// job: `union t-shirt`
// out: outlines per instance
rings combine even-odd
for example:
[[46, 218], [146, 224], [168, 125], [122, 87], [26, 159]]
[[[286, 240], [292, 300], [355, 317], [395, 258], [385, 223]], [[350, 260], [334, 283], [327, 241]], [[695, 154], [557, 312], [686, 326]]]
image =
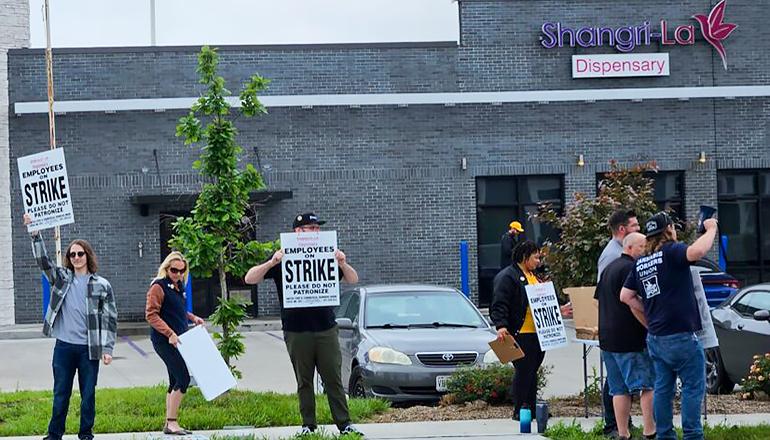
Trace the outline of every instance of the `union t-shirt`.
[[662, 336], [680, 333], [698, 332], [701, 328], [700, 318], [689, 268], [690, 263], [687, 259], [687, 246], [683, 243], [666, 243], [657, 251], [636, 260], [635, 267], [629, 274], [624, 286], [635, 291], [641, 296], [644, 306], [645, 317], [648, 323], [648, 332], [653, 335]]
[[[328, 330], [336, 325], [334, 307], [318, 307], [296, 308], [284, 309], [283, 304], [282, 265], [279, 263], [268, 270], [264, 279], [273, 279], [277, 290], [281, 312], [282, 328], [284, 331], [297, 332], [316, 332]], [[341, 281], [344, 277], [344, 273], [340, 268], [338, 278]]]

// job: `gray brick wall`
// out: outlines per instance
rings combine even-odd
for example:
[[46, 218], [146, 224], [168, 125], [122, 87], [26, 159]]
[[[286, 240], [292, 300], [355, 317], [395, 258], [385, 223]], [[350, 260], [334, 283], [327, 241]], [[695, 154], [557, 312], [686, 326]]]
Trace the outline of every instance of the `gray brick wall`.
[[[621, 2], [613, 0], [536, 1], [526, 0], [461, 0], [460, 7], [462, 28], [458, 71], [461, 89], [469, 91], [612, 88], [619, 87], [684, 87], [722, 85], [752, 85], [767, 84], [769, 75], [766, 68], [770, 61], [770, 53], [762, 42], [770, 36], [770, 31], [765, 24], [768, 14], [762, 3], [750, 0], [730, 0], [726, 8], [725, 21], [740, 26], [725, 41], [729, 71], [724, 72], [719, 56], [702, 37], [697, 22], [690, 17], [695, 14], [708, 14], [715, 1], [691, 0], [676, 2], [660, 0]], [[620, 26], [639, 25], [648, 20], [655, 26], [665, 17], [672, 35], [674, 25], [695, 25], [697, 38], [694, 46], [662, 46], [657, 44], [647, 47], [639, 47], [635, 52], [670, 52], [671, 73], [669, 77], [650, 78], [583, 79], [574, 81], [571, 77], [571, 56], [575, 54], [617, 53], [613, 48], [563, 48], [545, 49], [540, 44], [541, 26], [545, 21], [558, 22], [573, 29], [586, 26]]]
[[[607, 170], [612, 159], [628, 164], [655, 159], [662, 169], [685, 171], [686, 213], [693, 219], [700, 204], [716, 204], [716, 170], [734, 168], [770, 168], [767, 121], [770, 111], [769, 98], [742, 98], [731, 100], [573, 102], [543, 104], [382, 106], [357, 108], [329, 107], [272, 109], [266, 117], [237, 121], [246, 162], [260, 164], [271, 189], [293, 191], [293, 198], [268, 205], [259, 211], [260, 239], [274, 239], [290, 225], [291, 218], [302, 210], [314, 210], [339, 232], [340, 245], [365, 282], [427, 282], [460, 287], [458, 242], [469, 241], [472, 296], [478, 298], [475, 181], [476, 176], [552, 174], [563, 175], [568, 203], [576, 190], [594, 194], [595, 174]], [[749, 66], [747, 53], [757, 52], [746, 39], [755, 29], [751, 2], [730, 2], [728, 19], [744, 26], [727, 40], [731, 70], [726, 75], [703, 44], [672, 51], [672, 62], [680, 63], [669, 78], [579, 81], [569, 79], [569, 49], [546, 51], [536, 44], [540, 23], [547, 18], [593, 22], [601, 14], [610, 25], [659, 12], [675, 23], [708, 8], [707, 1], [672, 7], [661, 2], [633, 2], [626, 6], [610, 2], [533, 2], [462, 1], [463, 47], [392, 47], [328, 46], [293, 48], [228, 48], [222, 51], [221, 68], [231, 90], [255, 69], [273, 80], [270, 93], [354, 93], [683, 86], [687, 85], [760, 84], [768, 64], [763, 54], [754, 58], [762, 68]], [[197, 154], [174, 138], [174, 125], [183, 112], [139, 112], [68, 114], [57, 119], [60, 145], [66, 149], [77, 224], [63, 228], [64, 242], [79, 236], [95, 243], [103, 272], [116, 288], [122, 319], [141, 319], [146, 289], [160, 258], [159, 213], [174, 210], [174, 206], [154, 207], [145, 218], [129, 201], [130, 195], [150, 192], [177, 193], [194, 191], [200, 183], [189, 167]], [[195, 92], [195, 48], [69, 50], [57, 57], [57, 96], [61, 99], [89, 99], [192, 96]], [[19, 226], [20, 200], [12, 196], [17, 322], [39, 320], [40, 290], [24, 232]], [[43, 58], [36, 50], [10, 52], [11, 101], [45, 99], [32, 85], [39, 80]], [[45, 114], [11, 118], [11, 175], [16, 177], [15, 158], [39, 150], [47, 141]], [[268, 282], [259, 289], [259, 313], [272, 315], [277, 309], [273, 286]], [[705, 166], [696, 162], [700, 150], [709, 156]], [[586, 166], [576, 166], [577, 154], [584, 154]], [[138, 242], [144, 243], [144, 257], [138, 258]], [[11, 179], [11, 194], [18, 193], [18, 183]], [[468, 170], [461, 170], [461, 158], [467, 158]], [[518, 43], [505, 43], [513, 35]]]
[[[224, 46], [220, 48], [220, 71], [234, 91], [256, 72], [274, 80], [265, 94], [320, 94], [359, 93], [364, 90], [380, 92], [415, 92], [455, 90], [456, 42], [441, 43], [342, 45], [262, 46]], [[57, 100], [151, 98], [198, 96], [202, 90], [196, 71], [199, 47], [175, 47], [167, 48], [75, 49], [54, 49], [54, 68]], [[45, 82], [44, 57], [42, 50], [15, 51], [10, 73], [16, 80], [10, 90], [12, 101], [32, 101], [45, 100], [45, 90], [35, 86]]]

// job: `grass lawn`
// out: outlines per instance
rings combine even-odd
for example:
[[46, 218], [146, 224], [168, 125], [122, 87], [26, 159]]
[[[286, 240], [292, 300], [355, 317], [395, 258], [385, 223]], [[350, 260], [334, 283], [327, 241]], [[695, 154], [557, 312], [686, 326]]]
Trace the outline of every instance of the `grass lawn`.
[[[704, 435], [706, 440], [765, 440], [770, 439], [770, 424], [762, 424], [755, 426], [732, 426], [722, 425], [710, 426], [706, 425], [704, 429]], [[590, 432], [584, 432], [578, 424], [566, 425], [562, 424], [558, 424], [548, 429], [545, 434], [546, 437], [557, 440], [606, 440], [606, 437], [601, 434], [602, 428], [601, 423], [595, 426]], [[632, 433], [635, 438], [641, 438], [641, 433], [638, 429]], [[677, 429], [679, 437], [681, 438], [681, 429]]]
[[[227, 425], [264, 427], [301, 425], [296, 395], [287, 395], [234, 390], [210, 402], [206, 402], [197, 388], [192, 388], [188, 392], [181, 406], [179, 419], [180, 425], [193, 430], [209, 430], [220, 429]], [[96, 402], [97, 415], [94, 433], [159, 431], [164, 424], [166, 387], [160, 385], [153, 387], [141, 387], [117, 389], [97, 389]], [[41, 435], [46, 433], [52, 405], [52, 393], [48, 391], [23, 391], [10, 393], [0, 393], [0, 436]], [[352, 421], [359, 422], [377, 414], [385, 412], [390, 406], [387, 402], [375, 399], [350, 399], [349, 404]], [[78, 432], [80, 399], [79, 394], [73, 393], [66, 425], [68, 434]], [[317, 411], [319, 425], [332, 423], [326, 396], [317, 396]]]

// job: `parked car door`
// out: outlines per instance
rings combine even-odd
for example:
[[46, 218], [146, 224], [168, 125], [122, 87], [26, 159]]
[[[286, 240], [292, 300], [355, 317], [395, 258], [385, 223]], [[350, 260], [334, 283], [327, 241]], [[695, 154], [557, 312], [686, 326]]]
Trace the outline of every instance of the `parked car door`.
[[749, 290], [734, 301], [729, 308], [724, 308], [720, 313], [719, 319], [724, 325], [717, 327], [723, 365], [730, 379], [736, 383], [747, 374], [754, 355], [767, 352], [770, 347], [770, 323], [766, 321], [758, 321], [754, 319], [754, 312], [761, 310], [770, 310], [770, 291], [764, 290]]
[[[345, 388], [349, 382], [352, 361], [356, 354], [358, 343], [358, 336], [360, 333], [357, 328], [360, 305], [360, 293], [356, 290], [346, 291], [341, 299], [341, 305], [336, 318], [347, 318], [354, 324], [352, 329], [339, 328], [339, 338], [342, 362], [342, 383]], [[342, 304], [345, 306], [343, 310]]]

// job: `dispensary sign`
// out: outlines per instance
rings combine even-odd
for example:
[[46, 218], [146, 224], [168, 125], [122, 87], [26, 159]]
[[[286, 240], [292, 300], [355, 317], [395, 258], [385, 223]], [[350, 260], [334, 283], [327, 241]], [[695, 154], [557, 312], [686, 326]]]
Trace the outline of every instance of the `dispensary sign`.
[[[661, 45], [664, 47], [678, 45], [694, 45], [696, 37], [696, 26], [692, 24], [670, 25], [666, 19], [661, 19], [659, 24], [654, 25], [647, 21], [642, 24], [616, 27], [606, 26], [591, 26], [575, 28], [569, 27], [560, 22], [547, 22], [542, 25], [541, 45], [548, 49], [567, 46], [588, 48], [601, 47], [612, 47], [621, 52], [628, 53], [641, 46]], [[737, 24], [725, 23], [725, 14], [726, 0], [722, 0], [710, 11], [709, 15], [696, 14], [691, 17], [697, 21], [701, 35], [720, 55], [725, 69], [727, 69], [726, 54], [723, 41], [737, 28]], [[649, 77], [656, 67], [648, 64], [648, 69], [642, 70], [640, 65], [638, 71]], [[663, 69], [658, 65], [658, 71], [662, 75]], [[638, 76], [625, 74], [620, 76]], [[573, 72], [575, 67], [573, 60]]]

